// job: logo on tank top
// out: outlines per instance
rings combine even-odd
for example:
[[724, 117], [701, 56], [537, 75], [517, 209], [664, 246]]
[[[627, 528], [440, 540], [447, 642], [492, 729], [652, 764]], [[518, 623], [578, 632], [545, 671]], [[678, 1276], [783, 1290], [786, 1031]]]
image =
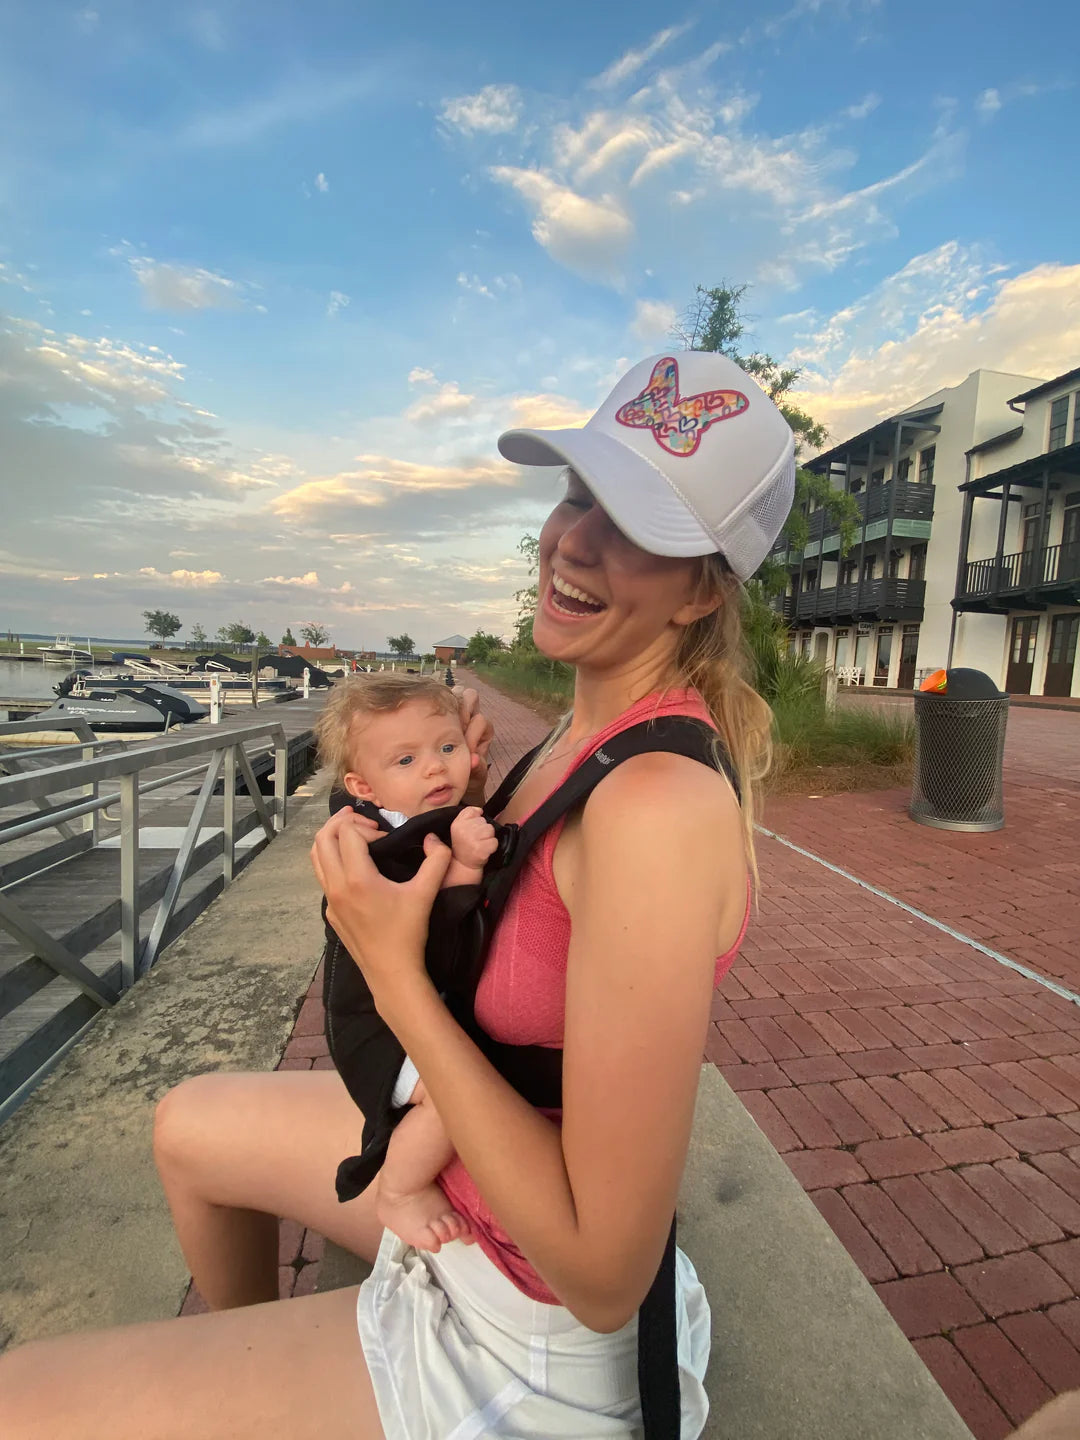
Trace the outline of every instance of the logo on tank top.
[[613, 763], [612, 757], [606, 754], [602, 749], [598, 749], [594, 754], [595, 757], [602, 765], [607, 766]]

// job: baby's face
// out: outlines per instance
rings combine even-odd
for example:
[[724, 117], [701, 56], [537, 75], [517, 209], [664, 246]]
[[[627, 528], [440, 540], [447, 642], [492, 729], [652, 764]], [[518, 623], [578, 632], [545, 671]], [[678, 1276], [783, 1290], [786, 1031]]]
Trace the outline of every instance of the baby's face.
[[409, 817], [461, 802], [471, 774], [471, 759], [458, 718], [432, 709], [426, 700], [408, 702], [395, 711], [355, 718], [349, 770], [344, 777], [345, 788], [354, 796], [372, 802], [382, 809], [398, 811]]

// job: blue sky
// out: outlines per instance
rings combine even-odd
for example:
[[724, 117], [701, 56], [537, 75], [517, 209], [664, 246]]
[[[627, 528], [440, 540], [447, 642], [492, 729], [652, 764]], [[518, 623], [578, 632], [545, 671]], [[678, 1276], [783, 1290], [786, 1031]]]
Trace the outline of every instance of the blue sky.
[[342, 644], [375, 646], [404, 627], [422, 643], [481, 626], [507, 632], [522, 571], [514, 543], [544, 515], [552, 477], [516, 474], [498, 459], [495, 436], [511, 423], [579, 423], [629, 362], [668, 346], [670, 325], [698, 283], [748, 282], [756, 343], [804, 365], [806, 401], [837, 438], [981, 366], [1047, 377], [1080, 362], [1080, 272], [1075, 179], [1080, 25], [1073, 6], [803, 0], [675, 9], [577, 4], [378, 7], [361, 3], [150, 5], [0, 3], [0, 486], [0, 628], [137, 633], [141, 609], [163, 605], [208, 628], [237, 617], [271, 634], [318, 617]]

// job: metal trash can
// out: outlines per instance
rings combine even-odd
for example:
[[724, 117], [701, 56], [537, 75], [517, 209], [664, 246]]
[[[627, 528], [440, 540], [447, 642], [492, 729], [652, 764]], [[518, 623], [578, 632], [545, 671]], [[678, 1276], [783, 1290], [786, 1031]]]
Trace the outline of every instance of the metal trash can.
[[976, 832], [999, 830], [1004, 824], [1003, 789], [1003, 756], [1009, 700], [984, 673], [960, 668], [949, 672], [946, 693], [916, 692], [915, 697], [916, 747], [910, 817], [918, 823], [941, 829]]

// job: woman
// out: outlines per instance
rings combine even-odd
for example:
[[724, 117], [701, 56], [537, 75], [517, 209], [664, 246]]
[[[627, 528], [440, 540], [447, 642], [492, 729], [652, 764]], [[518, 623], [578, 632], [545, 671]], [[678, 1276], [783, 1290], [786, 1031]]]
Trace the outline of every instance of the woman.
[[[791, 431], [756, 383], [722, 356], [696, 353], [644, 361], [626, 375], [584, 430], [504, 434], [500, 449], [518, 463], [567, 465], [567, 491], [541, 532], [537, 647], [576, 668], [574, 707], [501, 816], [519, 821], [608, 737], [654, 713], [688, 714], [714, 723], [733, 762], [744, 803], [722, 774], [680, 755], [641, 754], [607, 775], [581, 810], [534, 851], [496, 933], [477, 997], [477, 1017], [498, 1039], [563, 1046], [563, 1117], [533, 1110], [487, 1062], [451, 1018], [422, 967], [428, 913], [450, 854], [435, 841], [416, 879], [399, 887], [379, 878], [347, 810], [321, 829], [312, 854], [334, 926], [365, 974], [381, 1011], [414, 1062], [458, 1153], [442, 1182], [480, 1243], [421, 1255], [380, 1231], [367, 1198], [338, 1207], [332, 1179], [339, 1159], [356, 1151], [362, 1122], [334, 1073], [202, 1076], [177, 1088], [159, 1106], [155, 1152], [185, 1256], [214, 1315], [28, 1345], [0, 1362], [0, 1433], [17, 1437], [309, 1437], [624, 1436], [640, 1434], [634, 1320], [663, 1253], [685, 1158], [713, 985], [732, 960], [746, 923], [752, 787], [767, 758], [769, 711], [741, 677], [737, 584], [763, 561], [790, 507], [794, 467]], [[363, 1288], [275, 1304], [276, 1216], [291, 1217], [377, 1263]], [[709, 1313], [690, 1263], [680, 1256], [677, 1271], [684, 1438], [703, 1428]]]

